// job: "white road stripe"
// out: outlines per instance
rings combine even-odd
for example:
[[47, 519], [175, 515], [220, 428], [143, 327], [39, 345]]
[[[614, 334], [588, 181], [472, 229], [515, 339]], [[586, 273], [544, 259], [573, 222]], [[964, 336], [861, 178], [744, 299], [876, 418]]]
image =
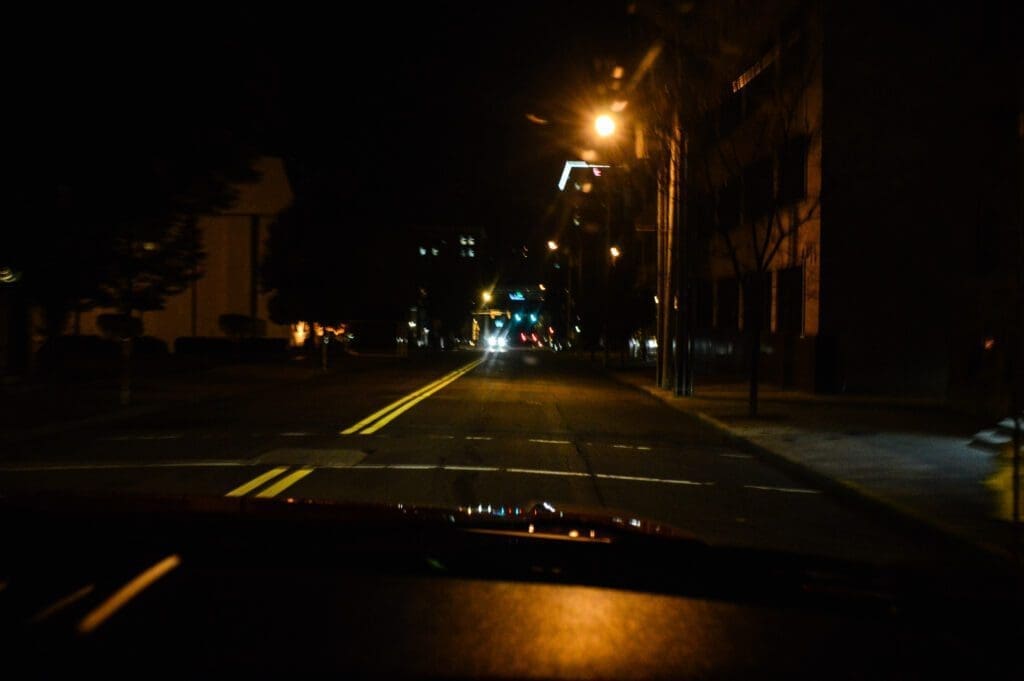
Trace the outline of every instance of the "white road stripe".
[[768, 486], [750, 485], [744, 485], [745, 488], [766, 491], [774, 491], [790, 493], [813, 494], [821, 494], [820, 490], [807, 489], [801, 488], [789, 488]]
[[284, 437], [303, 437], [312, 435], [312, 433], [306, 432], [283, 432], [278, 435]]
[[621, 444], [613, 444], [612, 447], [618, 449], [633, 449], [635, 448], [631, 445]]
[[571, 444], [570, 440], [563, 440], [541, 439], [529, 439], [529, 442], [549, 444]]
[[585, 472], [563, 471], [544, 470], [534, 469], [507, 468], [504, 472], [512, 473], [561, 476], [580, 477], [589, 477], [589, 474]]
[[477, 466], [446, 465], [441, 467], [445, 470], [472, 471], [478, 471], [495, 472], [501, 470], [497, 467]]
[[428, 437], [431, 439], [455, 439], [455, 435], [429, 435]]
[[465, 439], [468, 440], [493, 440], [493, 437], [487, 436], [466, 436]]
[[180, 462], [132, 463], [82, 464], [49, 464], [0, 466], [0, 471], [7, 472], [48, 472], [71, 471], [133, 469], [164, 468], [244, 467], [252, 465], [252, 461], [242, 461], [214, 461]]
[[667, 479], [638, 476], [632, 476], [596, 473], [594, 477], [605, 479], [610, 479], [632, 481], [649, 482], [684, 485], [699, 486], [711, 485], [714, 483], [709, 483], [677, 479]]
[[440, 468], [438, 465], [410, 464], [392, 464], [387, 466], [387, 468], [397, 470], [427, 470]]
[[375, 470], [384, 469], [388, 466], [381, 464], [357, 464], [347, 468], [362, 469], [371, 469]]
[[746, 459], [753, 459], [752, 455], [744, 454], [722, 454], [721, 456], [725, 458]]
[[646, 451], [650, 451], [652, 448], [648, 446], [637, 446], [636, 448], [637, 450]]

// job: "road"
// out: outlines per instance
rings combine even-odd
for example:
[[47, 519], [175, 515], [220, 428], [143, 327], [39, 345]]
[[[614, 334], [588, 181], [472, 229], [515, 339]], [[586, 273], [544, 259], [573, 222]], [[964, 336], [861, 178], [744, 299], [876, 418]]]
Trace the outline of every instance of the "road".
[[8, 446], [0, 455], [0, 494], [45, 490], [80, 490], [105, 493], [289, 498], [467, 508], [523, 508], [545, 501], [555, 506], [612, 509], [623, 518], [645, 518], [666, 522], [711, 542], [835, 556], [882, 563], [948, 560], [954, 548], [939, 538], [919, 536], [864, 507], [793, 477], [736, 445], [702, 422], [672, 409], [638, 389], [623, 384], [585, 359], [543, 351], [518, 350], [500, 353], [455, 352], [426, 360], [367, 360], [360, 368], [221, 401], [197, 403], [108, 425], [83, 428]]

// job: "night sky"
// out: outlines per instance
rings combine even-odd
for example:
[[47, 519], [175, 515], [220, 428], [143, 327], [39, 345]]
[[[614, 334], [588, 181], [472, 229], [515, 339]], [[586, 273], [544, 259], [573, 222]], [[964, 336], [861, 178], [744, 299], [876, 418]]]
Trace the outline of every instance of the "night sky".
[[[626, 12], [622, 3], [554, 2], [377, 3], [319, 12], [287, 9], [131, 15], [86, 9], [58, 17], [24, 14], [16, 18], [20, 29], [3, 48], [13, 70], [7, 101], [17, 101], [15, 161], [33, 175], [59, 168], [73, 174], [95, 169], [132, 174], [121, 162], [178, 140], [191, 128], [214, 125], [225, 135], [286, 159], [298, 192], [313, 191], [354, 239], [366, 228], [403, 230], [412, 225], [462, 226], [486, 230], [495, 242], [508, 245], [541, 238], [551, 227], [544, 224], [562, 162], [572, 154], [568, 130], [578, 124], [572, 117], [596, 57], [613, 53]], [[526, 120], [526, 113], [539, 113], [563, 124], [542, 128]]]

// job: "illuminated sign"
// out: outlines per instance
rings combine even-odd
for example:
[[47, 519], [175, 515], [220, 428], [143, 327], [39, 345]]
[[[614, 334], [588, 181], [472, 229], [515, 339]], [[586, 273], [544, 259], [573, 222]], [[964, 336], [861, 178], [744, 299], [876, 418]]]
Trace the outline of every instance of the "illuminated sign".
[[525, 301], [525, 295], [520, 291], [515, 291], [508, 294], [509, 299], [513, 301]]

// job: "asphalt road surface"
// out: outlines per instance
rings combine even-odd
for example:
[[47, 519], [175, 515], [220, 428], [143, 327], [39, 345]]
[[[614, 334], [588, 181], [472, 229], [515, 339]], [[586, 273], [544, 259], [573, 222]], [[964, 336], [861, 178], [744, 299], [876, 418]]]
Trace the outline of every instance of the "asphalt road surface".
[[711, 542], [853, 558], [883, 563], [948, 561], [958, 549], [937, 537], [924, 536], [856, 503], [793, 476], [728, 441], [710, 427], [611, 377], [585, 359], [543, 351], [519, 350], [500, 353], [456, 352], [429, 359], [368, 359], [357, 367], [297, 384], [215, 402], [206, 402], [103, 426], [79, 429], [6, 447], [0, 455], [0, 494], [42, 490], [84, 490], [91, 493], [269, 497], [458, 508], [523, 508], [545, 501], [555, 506], [612, 509], [623, 518], [645, 518], [666, 522]]

